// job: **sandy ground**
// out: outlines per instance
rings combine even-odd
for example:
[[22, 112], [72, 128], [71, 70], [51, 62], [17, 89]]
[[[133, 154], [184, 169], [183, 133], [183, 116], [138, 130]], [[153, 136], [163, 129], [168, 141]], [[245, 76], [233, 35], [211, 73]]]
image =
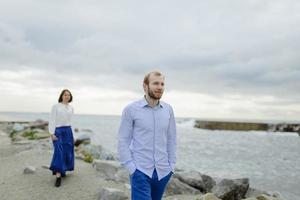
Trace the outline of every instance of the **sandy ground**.
[[[98, 193], [102, 187], [109, 187], [118, 188], [123, 190], [125, 186], [123, 184], [103, 180], [98, 176], [96, 171], [91, 165], [80, 160], [75, 160], [75, 171], [66, 175], [68, 176], [62, 179], [62, 186], [58, 188], [54, 187], [55, 177], [52, 175], [50, 170], [42, 168], [43, 165], [49, 165], [52, 156], [52, 152], [43, 148], [38, 145], [32, 144], [12, 145], [6, 133], [0, 130], [0, 200], [40, 200], [49, 199], [58, 200], [85, 199], [83, 200], [97, 199]], [[33, 174], [23, 174], [23, 170], [27, 165], [36, 167], [36, 172]]]

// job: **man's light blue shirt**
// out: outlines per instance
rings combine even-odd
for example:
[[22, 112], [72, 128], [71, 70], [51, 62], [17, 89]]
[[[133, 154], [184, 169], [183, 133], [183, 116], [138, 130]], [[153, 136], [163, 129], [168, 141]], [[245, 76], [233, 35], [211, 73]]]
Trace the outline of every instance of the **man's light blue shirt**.
[[134, 102], [125, 107], [123, 111], [119, 130], [118, 143], [118, 153], [121, 164], [127, 168], [130, 174], [133, 174], [136, 168], [151, 178], [155, 168], [158, 175], [158, 179], [160, 180], [174, 170], [176, 159], [176, 128], [175, 119], [172, 107], [168, 104], [160, 101], [158, 105], [154, 107], [150, 107], [144, 97], [143, 99]]

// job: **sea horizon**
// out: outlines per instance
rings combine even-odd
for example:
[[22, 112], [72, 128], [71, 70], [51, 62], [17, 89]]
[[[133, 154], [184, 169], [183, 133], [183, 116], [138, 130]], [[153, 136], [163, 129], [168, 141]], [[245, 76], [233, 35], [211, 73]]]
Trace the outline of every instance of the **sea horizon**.
[[[209, 121], [228, 122], [236, 122], [255, 123], [268, 123], [272, 124], [277, 123], [299, 123], [300, 125], [300, 120], [295, 120], [297, 119], [292, 120], [278, 119], [260, 119], [240, 118], [212, 118], [206, 117], [208, 118], [202, 117], [195, 117], [189, 116], [191, 117], [181, 116], [175, 116], [176, 119], [190, 119], [202, 121]], [[7, 117], [14, 115], [15, 116], [20, 116], [29, 114], [32, 115], [36, 114], [39, 115], [46, 115], [51, 113], [49, 112], [36, 112], [18, 111], [0, 111], [0, 121], [1, 119], [1, 114], [3, 119], [4, 119], [6, 113]], [[80, 113], [76, 113], [73, 115], [88, 116], [100, 116], [117, 117], [121, 117], [121, 113], [120, 115], [116, 114], [102, 114]], [[35, 119], [33, 120], [37, 120], [39, 119]]]

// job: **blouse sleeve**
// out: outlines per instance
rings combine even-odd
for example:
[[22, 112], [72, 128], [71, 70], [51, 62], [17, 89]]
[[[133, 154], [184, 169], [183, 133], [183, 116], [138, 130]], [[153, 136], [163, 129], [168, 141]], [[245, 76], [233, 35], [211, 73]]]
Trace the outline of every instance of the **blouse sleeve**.
[[56, 123], [55, 124], [56, 120], [56, 107], [57, 106], [53, 105], [51, 111], [49, 119], [49, 123], [48, 125], [50, 134], [54, 134], [55, 133], [55, 129]]

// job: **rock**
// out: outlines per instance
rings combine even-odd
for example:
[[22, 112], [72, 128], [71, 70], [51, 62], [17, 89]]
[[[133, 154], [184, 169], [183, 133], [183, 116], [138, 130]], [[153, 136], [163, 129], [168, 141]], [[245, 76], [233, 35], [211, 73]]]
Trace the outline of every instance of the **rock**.
[[180, 181], [185, 183], [199, 190], [204, 193], [211, 192], [212, 188], [216, 185], [216, 181], [212, 178], [209, 176], [199, 173], [201, 172], [194, 171], [190, 171], [192, 172], [181, 172], [177, 173], [177, 171], [174, 175], [174, 177], [178, 178]]
[[38, 139], [45, 139], [50, 137], [50, 134], [47, 132], [44, 131], [42, 132], [35, 133], [35, 138]]
[[244, 178], [240, 179], [232, 179], [234, 180], [228, 179], [224, 179], [219, 182], [212, 190], [213, 193], [219, 198], [223, 200], [240, 200], [244, 198], [246, 194], [249, 187], [249, 179], [247, 178]]
[[100, 158], [106, 160], [113, 160], [111, 161], [116, 160], [115, 155], [114, 154], [109, 152], [103, 151]]
[[25, 128], [27, 129], [23, 129], [23, 130], [18, 132], [18, 135], [22, 135], [26, 132], [28, 132], [32, 130], [29, 128]]
[[74, 128], [74, 132], [78, 133], [80, 132], [83, 133], [81, 132], [86, 133], [92, 133], [94, 132], [90, 129], [84, 129]]
[[77, 159], [84, 160], [85, 158], [85, 156], [81, 153], [76, 152], [75, 157]]
[[273, 192], [265, 191], [249, 187], [249, 188], [245, 196], [248, 198], [252, 197], [255, 198], [258, 196], [263, 195], [263, 194], [271, 197], [281, 198], [281, 196], [279, 192]]
[[97, 160], [94, 160], [92, 164], [92, 165], [97, 171], [101, 177], [107, 180], [116, 180], [116, 175], [119, 169], [121, 169], [121, 164], [120, 166], [119, 162], [115, 161]]
[[163, 200], [200, 200], [198, 199], [202, 196], [200, 195], [175, 195], [171, 196], [168, 196], [163, 198]]
[[17, 135], [16, 136], [12, 138], [12, 142], [15, 144], [17, 142], [23, 141], [25, 139], [21, 136]]
[[84, 157], [90, 156], [92, 158], [91, 160], [95, 159], [108, 160], [115, 160], [115, 156], [111, 153], [106, 152], [101, 145], [97, 145], [85, 144], [87, 145], [81, 144], [76, 149], [76, 153], [79, 155], [84, 155]]
[[256, 197], [257, 200], [282, 200], [279, 198], [275, 197], [271, 197], [267, 195], [263, 194]]
[[218, 198], [214, 195], [215, 194], [210, 193], [206, 193], [206, 194], [200, 197], [199, 200], [222, 200]]
[[94, 159], [101, 159], [101, 155], [103, 150], [103, 147], [100, 145], [82, 144], [78, 146], [77, 151], [78, 154], [83, 154], [85, 156], [89, 155]]
[[13, 128], [12, 126], [13, 131], [19, 132], [24, 130], [25, 128], [26, 127], [22, 124], [18, 123], [14, 123]]
[[264, 191], [257, 189], [249, 187], [245, 196], [246, 198], [255, 197], [255, 198], [261, 194], [266, 194], [266, 191]]
[[99, 193], [98, 198], [98, 200], [125, 200], [129, 199], [127, 195], [123, 191], [113, 188], [102, 188]]
[[166, 188], [165, 194], [168, 196], [172, 195], [183, 194], [191, 194], [195, 195], [200, 194], [202, 193], [198, 190], [192, 187], [187, 184], [182, 182], [178, 179], [174, 177], [172, 177], [169, 182]]
[[36, 137], [35, 132], [34, 132], [31, 130], [27, 131], [26, 131], [22, 133], [22, 136], [28, 138], [26, 139], [32, 140], [36, 139]]
[[23, 174], [34, 174], [36, 170], [36, 168], [32, 166], [29, 166], [25, 167], [25, 168], [23, 172]]
[[115, 180], [119, 182], [128, 183], [129, 181], [129, 173], [126, 169], [121, 167], [121, 169], [120, 167], [115, 175]]
[[78, 146], [82, 144], [89, 144], [91, 143], [91, 139], [89, 135], [87, 134], [81, 134], [78, 136], [77, 137], [74, 144], [76, 146]]
[[102, 146], [100, 145], [85, 145], [84, 144], [83, 149], [91, 154], [94, 158], [99, 159], [103, 159], [102, 156], [102, 155], [104, 151]]
[[82, 132], [88, 133], [92, 133], [94, 132], [90, 129], [86, 129], [88, 128], [85, 129], [81, 129]]
[[43, 129], [38, 128], [35, 128], [31, 129], [33, 132], [38, 133], [45, 133], [46, 135], [46, 132], [49, 136], [48, 130], [47, 132]]
[[266, 192], [266, 196], [267, 195], [272, 197], [281, 198], [281, 194], [279, 192], [273, 191], [275, 192], [268, 192], [270, 191]]
[[47, 130], [48, 126], [48, 122], [40, 119], [37, 120], [33, 122], [30, 122], [27, 126], [27, 127], [32, 129], [37, 128], [45, 130]]

